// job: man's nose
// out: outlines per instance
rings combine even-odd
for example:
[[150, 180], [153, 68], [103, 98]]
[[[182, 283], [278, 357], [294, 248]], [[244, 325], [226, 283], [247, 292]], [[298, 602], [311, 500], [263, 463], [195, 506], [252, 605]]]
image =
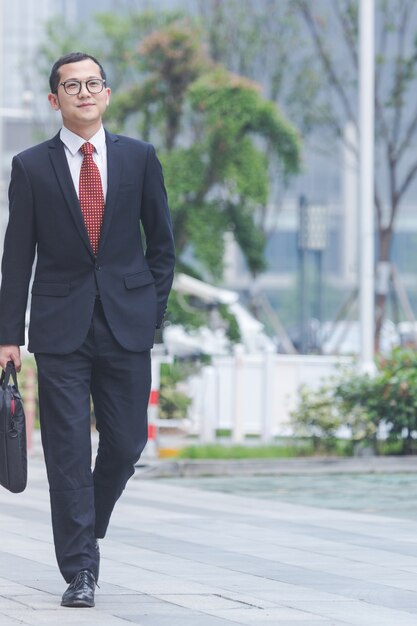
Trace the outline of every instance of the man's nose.
[[79, 97], [84, 97], [89, 95], [89, 91], [88, 90], [85, 82], [81, 82], [81, 86], [79, 94], [78, 93]]

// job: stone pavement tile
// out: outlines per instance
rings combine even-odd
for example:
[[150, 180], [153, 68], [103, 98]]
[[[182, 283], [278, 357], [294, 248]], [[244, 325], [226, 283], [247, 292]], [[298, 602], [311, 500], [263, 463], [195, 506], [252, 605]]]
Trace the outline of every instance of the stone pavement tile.
[[[241, 609], [223, 610], [210, 611], [210, 614], [216, 616], [232, 620], [239, 624], [246, 626], [256, 626], [260, 625], [271, 626], [279, 626], [283, 620], [290, 620], [296, 626], [301, 622], [308, 620], [315, 620], [318, 624], [320, 619], [322, 624], [330, 623], [330, 620], [320, 614], [313, 614], [309, 611], [300, 610], [288, 607], [280, 607], [265, 610], [257, 609], [249, 609], [245, 610]], [[349, 623], [346, 620], [345, 625]]]
[[[179, 605], [176, 601], [172, 602], [162, 599], [153, 599], [153, 601], [145, 602], [139, 606], [134, 606], [134, 603], [130, 606], [122, 601], [119, 605], [112, 609], [111, 612], [114, 616], [136, 623], [146, 626], [178, 626], [182, 625], [187, 626], [233, 626], [237, 621], [205, 613], [204, 608], [198, 609], [191, 609]], [[100, 615], [109, 609], [97, 597], [96, 608], [100, 610]]]
[[118, 614], [122, 611], [127, 610], [131, 611], [133, 606], [138, 607], [142, 607], [142, 605], [146, 605], [145, 609], [149, 609], [148, 605], [162, 606], [166, 606], [165, 600], [158, 600], [153, 596], [146, 594], [133, 593], [127, 590], [120, 594], [103, 592], [105, 590], [101, 587], [96, 592], [96, 605], [102, 610], [116, 614]]
[[[403, 566], [402, 559], [399, 555], [394, 559], [389, 558], [378, 565], [368, 563], [363, 560], [352, 561], [348, 553], [344, 559], [338, 556], [328, 556], [304, 551], [297, 548], [279, 548], [275, 550], [271, 550], [269, 555], [261, 550], [257, 551], [257, 547], [253, 545], [251, 549], [242, 550], [241, 553], [264, 558], [268, 560], [273, 560], [307, 569], [313, 571], [319, 571], [337, 575], [342, 571], [344, 576], [359, 580], [396, 587], [405, 590], [415, 588], [415, 574], [399, 570]], [[394, 567], [397, 571], [395, 577], [391, 574]]]
[[[409, 566], [416, 566], [417, 561], [415, 557], [410, 556], [410, 546], [404, 542], [394, 542], [392, 537], [388, 540], [375, 542], [373, 538], [352, 533], [339, 533], [329, 532], [324, 529], [303, 525], [302, 534], [293, 531], [295, 524], [291, 526], [291, 531], [274, 527], [267, 529], [263, 528], [262, 533], [248, 523], [231, 522], [223, 519], [218, 521], [219, 526], [217, 534], [215, 524], [212, 533], [202, 530], [198, 535], [198, 530], [188, 528], [187, 541], [192, 542], [204, 541], [209, 545], [213, 545], [239, 551], [245, 544], [257, 552], [259, 556], [266, 556], [269, 550], [271, 554], [279, 554], [279, 550], [283, 548], [304, 550], [311, 553], [311, 561], [320, 558], [320, 552], [330, 557], [345, 556], [351, 551], [353, 555], [352, 560], [356, 557], [357, 561], [364, 561], [365, 557], [360, 558], [361, 550], [367, 551], [372, 544], [380, 550], [374, 550], [379, 560], [374, 564], [379, 566], [381, 561], [392, 558], [398, 561], [399, 554], [407, 558]], [[166, 540], [173, 539], [181, 535], [182, 529], [172, 524], [157, 528], [158, 535], [166, 536]], [[224, 527], [221, 531], [220, 521]]]
[[[164, 587], [160, 588], [161, 593], [171, 591], [175, 593], [210, 593], [216, 590], [206, 586], [204, 577], [212, 575], [214, 580], [221, 581], [225, 572], [224, 568], [217, 567], [215, 563], [207, 564], [193, 561], [191, 555], [186, 559], [166, 554], [165, 559], [161, 559], [157, 556], [154, 563], [150, 554], [144, 558], [142, 551], [132, 548], [130, 557], [119, 562], [103, 560], [102, 579], [106, 579], [107, 572], [115, 572], [124, 578], [114, 577], [112, 578], [129, 587], [133, 584], [135, 589], [149, 594], [151, 588], [156, 591], [154, 584], [155, 580], [159, 586], [166, 584], [169, 588]], [[129, 571], [136, 570], [137, 575], [134, 580], [129, 580]], [[232, 572], [236, 577], [238, 573]]]
[[12, 598], [16, 596], [31, 595], [35, 592], [34, 591], [33, 587], [30, 587], [16, 583], [9, 582], [8, 584], [0, 584], [0, 596], [2, 597], [14, 599]]
[[[303, 608], [303, 603], [307, 604], [312, 601], [318, 601], [322, 603], [335, 602], [341, 603], [351, 602], [351, 599], [325, 591], [318, 591], [314, 589], [304, 587], [300, 585], [288, 585], [276, 582], [275, 585], [265, 584], [261, 580], [256, 584], [255, 582], [250, 592], [252, 596], [260, 601], [275, 601], [275, 606], [293, 606], [292, 601], [300, 602], [300, 607]], [[243, 586], [241, 590], [242, 595], [247, 594], [247, 587]], [[272, 581], [264, 581], [269, 584]]]
[[[386, 586], [380, 586], [364, 585], [360, 600], [370, 604], [378, 605], [384, 607], [404, 610], [410, 613], [417, 614], [417, 597], [416, 590], [410, 591], [399, 590]], [[415, 615], [415, 620], [417, 625], [417, 615]]]
[[[7, 612], [3, 612], [4, 616], [4, 622], [2, 616], [1, 626], [8, 626], [7, 619], [16, 620], [9, 622], [12, 624], [19, 623], [31, 626], [126, 626], [126, 620], [97, 610], [96, 608], [88, 609], [65, 608], [58, 605], [56, 609], [42, 610], [19, 610]], [[142, 624], [138, 620], [136, 624]]]
[[[33, 578], [29, 578], [26, 585], [22, 575], [19, 582], [10, 580], [3, 578], [0, 579], [0, 597], [13, 599], [18, 596], [32, 595], [37, 592], [37, 580], [36, 582], [37, 574]], [[52, 590], [49, 582], [48, 584], [47, 593], [51, 593]], [[50, 579], [54, 578], [59, 581], [59, 577], [50, 575]]]
[[362, 523], [367, 520], [371, 522], [374, 516], [361, 513], [353, 513], [348, 511], [323, 509], [296, 504], [251, 498], [234, 494], [204, 491], [194, 487], [182, 487], [167, 481], [163, 483], [159, 482], [156, 494], [153, 482], [142, 481], [139, 476], [132, 481], [140, 483], [140, 487], [134, 493], [133, 488], [127, 493], [128, 497], [139, 498], [146, 504], [151, 503], [158, 507], [166, 503], [168, 511], [171, 506], [176, 511], [178, 502], [182, 503], [182, 510], [196, 511], [200, 508], [208, 514], [214, 512], [229, 513], [236, 517], [272, 519], [290, 522], [294, 520], [307, 520], [314, 523], [342, 523], [358, 521]]
[[[252, 605], [259, 608], [268, 608], [282, 605], [282, 597], [286, 597], [284, 592], [279, 597], [280, 583], [274, 581], [252, 576], [248, 574], [243, 574], [232, 572], [213, 572], [200, 577], [201, 588], [205, 588], [215, 594], [219, 594], [225, 597]], [[293, 588], [293, 585], [286, 585], [285, 588]], [[258, 593], [261, 591], [266, 593]]]
[[167, 593], [201, 593], [207, 590], [198, 582], [188, 581], [181, 578], [175, 577], [175, 574], [164, 573], [163, 571], [152, 571], [133, 564], [112, 562], [110, 565], [103, 563], [104, 567], [100, 571], [100, 585], [104, 589], [105, 580], [109, 580], [117, 581], [117, 585], [123, 587], [127, 590], [153, 595]]
[[[401, 583], [401, 575], [408, 573], [412, 574], [417, 568], [417, 561], [416, 557], [409, 556], [405, 554], [392, 552], [386, 550], [363, 547], [358, 547], [346, 545], [332, 546], [325, 546], [321, 545], [318, 549], [324, 554], [335, 554], [340, 558], [347, 562], [354, 560], [376, 566], [380, 568], [387, 568], [388, 572], [391, 568], [395, 568], [400, 576], [399, 580]], [[391, 584], [396, 585], [397, 576], [394, 581], [391, 581]]]
[[[236, 606], [236, 603], [225, 602], [223, 598], [214, 598], [197, 596], [192, 598], [186, 595], [180, 596], [169, 595], [159, 597], [164, 602], [156, 603], [144, 603], [140, 612], [131, 613], [131, 609], [121, 605], [113, 610], [113, 614], [128, 620], [136, 620], [143, 624], [155, 626], [172, 626], [179, 624], [194, 626], [206, 625], [211, 626], [217, 626], [247, 623], [241, 620], [241, 613], [252, 611], [253, 607], [247, 606], [237, 612], [230, 606]], [[286, 609], [285, 615], [298, 614], [300, 611]], [[98, 600], [97, 607], [104, 608]]]
[[60, 574], [55, 571], [42, 576], [42, 575], [35, 574], [30, 578], [24, 578], [22, 577], [28, 575], [23, 573], [20, 582], [26, 587], [30, 589], [32, 594], [38, 593], [44, 593], [59, 596], [61, 595], [67, 586], [66, 582], [61, 578]]
[[[391, 608], [406, 607], [415, 612], [415, 597], [413, 591], [403, 590], [397, 590], [395, 594], [391, 587], [375, 583], [365, 575], [360, 579], [347, 575], [341, 575], [335, 571], [327, 572], [320, 568], [310, 569], [287, 563], [269, 561], [241, 554], [232, 554], [212, 549], [207, 557], [208, 561], [230, 570], [236, 570], [242, 573], [254, 574], [263, 579], [267, 578], [324, 591], [328, 591], [353, 599], [364, 599], [364, 592], [367, 600], [373, 602], [373, 598], [377, 598], [378, 603]], [[343, 571], [343, 566], [339, 570]]]
[[14, 519], [13, 530], [19, 533], [23, 534], [29, 530], [27, 523], [25, 525], [24, 521], [30, 519], [32, 523], [46, 522], [48, 513], [46, 508], [39, 511], [39, 504], [34, 499], [30, 505], [27, 500], [19, 503], [13, 502], [5, 502], [3, 496], [0, 497], [2, 517], [7, 516]]
[[[333, 557], [339, 560], [332, 560], [331, 555], [327, 560], [325, 555], [316, 554], [321, 547], [317, 545], [315, 554], [304, 554], [303, 551], [294, 552], [295, 548], [288, 548], [286, 552], [282, 550], [282, 560], [286, 560], [293, 564], [302, 564], [304, 560], [304, 566], [313, 569], [324, 569], [329, 573], [338, 572], [343, 568], [348, 575], [386, 583], [393, 579], [389, 570], [384, 577], [383, 571], [381, 574], [381, 561], [384, 562], [384, 552], [379, 559], [379, 570], [375, 563], [375, 567], [372, 571], [372, 565], [366, 564], [358, 558], [358, 562], [343, 562], [341, 568], [341, 561], [337, 557]], [[206, 550], [210, 551], [209, 546], [202, 548], [196, 544], [188, 545], [190, 533], [187, 533], [187, 542], [177, 540], [173, 542], [173, 535], [162, 540], [162, 546], [160, 534], [154, 538], [159, 540], [159, 548], [164, 547], [164, 543], [168, 544], [175, 545], [174, 551], [185, 557], [190, 550], [197, 556], [204, 556]], [[406, 575], [405, 573], [399, 572], [397, 577], [395, 577], [395, 586], [409, 588], [412, 577]], [[257, 546], [253, 541], [252, 552], [258, 551], [258, 555], [267, 558], [268, 545], [259, 547], [260, 541]], [[275, 549], [275, 556], [274, 553], [274, 547], [270, 548], [271, 558], [278, 558], [280, 550], [278, 545]], [[404, 566], [403, 558], [400, 563], [398, 555], [395, 555], [391, 564]], [[340, 552], [343, 546], [342, 544], [338, 544], [338, 551]], [[147, 544], [152, 543], [153, 538], [151, 535]], [[166, 528], [159, 528], [160, 533], [166, 531]], [[184, 531], [177, 529], [177, 535]], [[392, 556], [387, 555], [389, 562]], [[328, 550], [330, 554], [336, 550]], [[345, 554], [349, 554], [348, 549]], [[137, 540], [141, 541], [140, 536]], [[276, 537], [280, 536], [276, 533]]]
[[[247, 593], [253, 600], [272, 602], [276, 605], [293, 607], [309, 611], [311, 606], [339, 606], [342, 610], [352, 602], [349, 594], [352, 590], [341, 588], [337, 585], [332, 589], [329, 583], [321, 591], [315, 587], [302, 586], [300, 582], [293, 584], [289, 584], [247, 575], [239, 578], [239, 593], [244, 599]], [[365, 602], [358, 601], [360, 605], [372, 607], [373, 605], [384, 610], [384, 605], [388, 605], [387, 612], [390, 607], [414, 612], [417, 601], [417, 594], [411, 593], [406, 595], [400, 594], [394, 589], [385, 587], [380, 588], [376, 591], [362, 584], [356, 591]], [[223, 584], [224, 590], [230, 586], [230, 578]], [[349, 595], [343, 595], [343, 591], [347, 591]], [[414, 615], [414, 620], [417, 625], [417, 619]], [[320, 572], [316, 576], [320, 579]]]
[[[151, 604], [155, 606], [160, 610], [168, 606], [163, 600], [159, 601], [151, 596], [139, 594], [103, 594], [100, 587], [96, 592], [96, 610], [103, 611], [114, 615], [118, 615], [125, 610], [132, 611], [132, 606], [136, 609], [143, 605], [147, 605], [143, 612], [148, 611]], [[28, 609], [28, 614], [35, 610], [39, 616], [43, 610], [57, 610], [61, 611], [60, 603], [62, 594], [53, 594], [39, 593], [28, 596], [18, 596], [13, 599], [9, 597], [10, 603], [3, 603], [3, 598], [0, 597], [0, 611], [8, 612], [11, 614], [19, 613], [24, 609]]]
[[[141, 599], [139, 600], [144, 602], [147, 597], [153, 597], [146, 594], [141, 590], [134, 589], [126, 587], [122, 585], [120, 580], [114, 579], [118, 582], [113, 583], [103, 580], [102, 575], [100, 570], [100, 578], [99, 583], [100, 587], [96, 590], [96, 594], [103, 596], [109, 597], [128, 596], [133, 596]], [[61, 585], [63, 584], [65, 587], [65, 581]], [[63, 587], [62, 593], [64, 589]]]
[[[141, 626], [235, 626], [240, 622], [195, 612], [191, 612], [180, 616], [163, 615], [157, 614], [147, 615], [127, 614], [123, 618]], [[124, 624], [127, 626], [125, 621]]]
[[309, 611], [314, 616], [321, 616], [328, 619], [335, 619], [343, 621], [352, 626], [416, 626], [417, 622], [417, 617], [406, 611], [391, 609], [366, 602], [357, 601], [343, 602], [329, 602], [325, 603], [313, 600], [308, 603], [308, 607], [301, 603], [291, 600], [291, 606], [295, 608], [302, 608]]
[[0, 594], [0, 612], [3, 611], [7, 611], [11, 610], [20, 609], [22, 608], [22, 605], [17, 598], [13, 597], [5, 597], [4, 595]]
[[306, 601], [317, 599], [324, 602], [337, 600], [342, 601], [349, 601], [349, 599], [336, 595], [297, 585], [288, 584], [273, 580], [259, 578], [248, 575], [240, 575], [235, 580], [236, 584], [232, 584], [232, 578], [223, 577], [218, 583], [223, 589], [222, 593], [232, 598], [234, 594], [251, 604], [260, 608], [270, 608], [280, 606], [287, 606], [288, 600], [294, 598]]
[[25, 622], [21, 619], [17, 619], [9, 615], [3, 614], [0, 609], [0, 622], [1, 626], [14, 626], [17, 624], [23, 625], [27, 625], [28, 623], [29, 622]]
[[[119, 617], [125, 617], [128, 615], [134, 614], [137, 616], [148, 616], [152, 615], [157, 616], [169, 616], [173, 619], [179, 619], [194, 612], [176, 604], [157, 598], [153, 598], [152, 601], [136, 605], [134, 603], [128, 604], [121, 603], [113, 612], [113, 614]], [[101, 607], [100, 598], [97, 597], [96, 608], [107, 611], [106, 607]], [[194, 613], [198, 613], [195, 610]]]
[[31, 581], [52, 580], [56, 574], [56, 570], [37, 561], [20, 557], [14, 554], [10, 554], [0, 550], [0, 571], [4, 574], [6, 571], [9, 581], [14, 583], [25, 584], [27, 580]]
[[[303, 621], [286, 620], [280, 621], [278, 626], [347, 626], [347, 622], [336, 621], [334, 620], [329, 620], [322, 618], [318, 620], [311, 620]], [[250, 626], [259, 626], [255, 624]]]
[[[241, 519], [242, 524], [235, 525], [237, 533], [241, 529], [244, 534], [251, 533], [255, 541], [257, 536], [253, 536], [253, 532], [258, 527], [263, 529], [262, 535], [264, 538], [269, 531], [269, 541], [275, 536], [275, 541], [281, 545], [287, 541], [289, 545], [294, 545], [294, 541], [298, 535], [299, 546], [314, 548], [315, 542], [320, 544], [319, 540], [323, 541], [325, 546], [330, 541], [330, 546], [351, 545], [361, 545], [378, 547], [388, 551], [393, 549], [401, 551], [403, 542], [394, 539], [399, 530], [402, 526], [403, 520], [397, 520], [394, 528], [389, 524], [383, 537], [372, 534], [372, 524], [367, 525], [366, 532], [360, 532], [354, 521], [345, 526], [340, 527], [327, 524], [324, 519], [319, 523], [311, 521], [309, 517], [299, 519], [296, 515], [290, 524], [289, 521], [275, 520], [271, 526], [271, 520], [261, 517], [252, 520], [246, 516]], [[374, 516], [374, 525], [380, 519]], [[415, 529], [417, 533], [417, 523]], [[258, 530], [258, 539], [260, 534]]]
[[51, 544], [40, 541], [34, 537], [30, 537], [20, 538], [16, 536], [9, 538], [7, 546], [5, 549], [5, 554], [13, 555], [13, 558], [19, 557], [27, 563], [30, 562], [44, 565], [54, 569], [56, 568], [56, 561], [54, 551]]
[[[45, 609], [57, 609], [60, 604], [62, 594], [55, 594], [40, 592], [34, 594], [32, 588], [32, 595], [28, 595], [16, 596], [13, 598], [14, 602], [14, 607], [9, 607], [10, 613], [12, 609], [20, 609], [24, 608], [36, 610]], [[2, 604], [0, 599], [0, 606], [2, 611]], [[63, 585], [62, 592], [66, 589]]]
[[[360, 598], [363, 586], [361, 582], [351, 577], [333, 573], [328, 573], [318, 569], [312, 570], [286, 563], [270, 561], [252, 556], [236, 553], [231, 553], [220, 550], [213, 549], [205, 551], [204, 556], [205, 562], [215, 567], [253, 575], [274, 580], [311, 587], [317, 590], [329, 590], [353, 598]], [[175, 542], [174, 551], [182, 552], [182, 557], [187, 556], [190, 562], [193, 556], [193, 550], [184, 542]], [[371, 585], [376, 593], [384, 591], [384, 587], [380, 585]], [[179, 571], [183, 574], [190, 574], [187, 570], [187, 562]], [[171, 572], [168, 563], [166, 570], [168, 574], [178, 575], [178, 571]], [[405, 598], [407, 594], [405, 590], [403, 594]], [[221, 570], [219, 576], [221, 581]], [[181, 581], [177, 581], [178, 586]], [[177, 589], [177, 594], [181, 589]], [[149, 590], [141, 589], [148, 592]]]
[[[123, 531], [123, 526], [126, 515], [131, 515], [133, 511], [137, 510], [139, 505], [141, 508], [141, 524], [150, 528], [155, 524], [167, 522], [167, 511], [166, 507], [158, 505], [154, 503], [146, 504], [140, 497], [127, 504], [130, 501], [126, 498], [118, 503], [119, 505], [112, 515], [112, 522], [114, 514], [114, 522], [119, 526], [121, 534]], [[181, 506], [178, 509], [174, 508], [169, 511], [169, 519], [181, 523], [197, 518], [201, 513], [201, 509], [197, 513], [185, 511]]]
[[[413, 557], [417, 557], [417, 544], [414, 542], [407, 542], [396, 539], [401, 536], [401, 533], [403, 520], [397, 519], [394, 527], [388, 526], [383, 536], [374, 535], [371, 526], [364, 532], [360, 532], [360, 530], [355, 524], [341, 528], [327, 527], [326, 525], [316, 526], [312, 524], [307, 527], [302, 528], [295, 526], [291, 528], [292, 532], [299, 532], [310, 537], [315, 540], [322, 539], [326, 541], [330, 541], [357, 549], [359, 548], [379, 550], [384, 554], [394, 553]], [[378, 519], [375, 515], [375, 523]], [[417, 523], [415, 530], [417, 534]]]
[[279, 602], [277, 600], [274, 595], [274, 600], [267, 600], [259, 598], [254, 596], [249, 592], [237, 592], [232, 590], [228, 590], [224, 585], [221, 593], [222, 597], [227, 598], [227, 599], [251, 606], [252, 607], [264, 609], [271, 608], [279, 606]]
[[245, 610], [255, 608], [248, 603], [243, 601], [229, 599], [219, 594], [158, 594], [156, 597], [185, 608], [194, 609], [200, 611], [206, 611], [210, 613], [213, 611], [224, 610], [241, 609]]

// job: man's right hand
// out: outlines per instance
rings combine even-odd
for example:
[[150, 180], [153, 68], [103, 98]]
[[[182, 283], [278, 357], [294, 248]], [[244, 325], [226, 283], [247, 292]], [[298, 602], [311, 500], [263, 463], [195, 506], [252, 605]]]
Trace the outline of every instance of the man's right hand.
[[6, 369], [7, 361], [13, 361], [16, 371], [19, 372], [21, 368], [20, 347], [16, 345], [0, 345], [0, 368]]

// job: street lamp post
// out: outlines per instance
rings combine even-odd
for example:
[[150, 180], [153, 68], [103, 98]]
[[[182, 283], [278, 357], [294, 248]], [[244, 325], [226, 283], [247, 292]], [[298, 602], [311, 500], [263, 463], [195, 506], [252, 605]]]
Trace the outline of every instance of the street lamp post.
[[[299, 202], [299, 220], [298, 243], [299, 269], [299, 319], [300, 345], [299, 350], [301, 354], [306, 353], [308, 345], [307, 328], [308, 296], [309, 290], [307, 286], [306, 265], [307, 257], [313, 255], [315, 259], [316, 281], [314, 288], [314, 307], [313, 314], [319, 327], [321, 323], [323, 314], [323, 294], [322, 285], [323, 281], [322, 266], [323, 253], [325, 249], [327, 236], [326, 230], [327, 212], [325, 206], [315, 205], [309, 205], [305, 196], [301, 196]], [[320, 348], [318, 341], [319, 331], [315, 339], [315, 349]]]
[[360, 136], [360, 182], [359, 186], [360, 230], [360, 266], [359, 279], [360, 301], [360, 329], [361, 335], [360, 358], [362, 370], [371, 373], [375, 370], [374, 357], [374, 311], [375, 307], [374, 300], [374, 0], [360, 0], [359, 27], [359, 88]]

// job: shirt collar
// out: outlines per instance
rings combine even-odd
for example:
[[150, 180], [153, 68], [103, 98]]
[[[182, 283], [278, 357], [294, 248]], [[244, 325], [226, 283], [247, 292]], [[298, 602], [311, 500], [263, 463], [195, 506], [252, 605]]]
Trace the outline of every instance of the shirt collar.
[[[68, 149], [73, 156], [77, 154], [84, 143], [87, 141], [64, 126], [63, 126], [60, 132], [60, 139]], [[95, 135], [89, 139], [89, 143], [93, 144], [97, 153], [99, 153], [106, 147], [106, 140], [104, 128], [102, 125]]]

